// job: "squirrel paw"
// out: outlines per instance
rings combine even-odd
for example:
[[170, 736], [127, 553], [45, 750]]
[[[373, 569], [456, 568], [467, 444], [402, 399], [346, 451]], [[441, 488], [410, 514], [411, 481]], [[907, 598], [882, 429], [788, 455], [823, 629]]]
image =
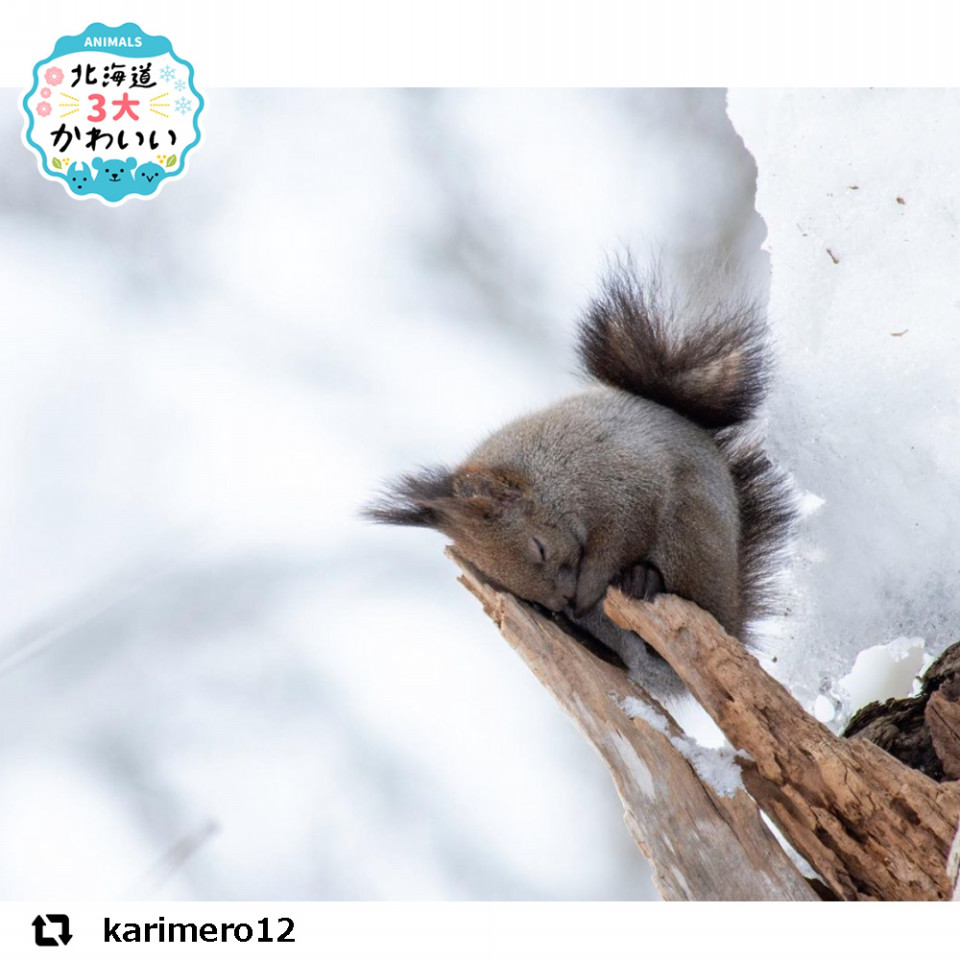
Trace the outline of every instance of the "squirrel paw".
[[665, 590], [664, 580], [659, 570], [654, 566], [644, 561], [640, 561], [621, 572], [612, 583], [629, 597], [650, 601]]

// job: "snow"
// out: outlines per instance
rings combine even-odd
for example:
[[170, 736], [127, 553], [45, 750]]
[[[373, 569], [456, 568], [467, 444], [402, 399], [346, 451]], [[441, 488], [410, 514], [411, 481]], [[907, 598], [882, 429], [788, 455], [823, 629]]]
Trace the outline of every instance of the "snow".
[[667, 719], [662, 713], [654, 708], [643, 699], [635, 697], [628, 697], [620, 701], [620, 708], [632, 719], [641, 719], [649, 726], [658, 732], [666, 736], [671, 736]]
[[816, 718], [836, 731], [842, 730], [857, 711], [867, 704], [892, 698], [901, 699], [914, 696], [920, 692], [922, 675], [935, 659], [926, 650], [924, 638], [899, 637], [887, 643], [873, 645], [858, 652], [850, 670], [843, 677], [821, 680], [821, 691], [814, 699], [810, 710]]
[[641, 698], [627, 697], [620, 702], [621, 709], [632, 719], [640, 719], [668, 738], [677, 751], [688, 760], [702, 781], [709, 786], [720, 797], [731, 797], [743, 788], [740, 768], [736, 762], [736, 757], [746, 757], [744, 751], [735, 751], [727, 747], [706, 747], [687, 734], [677, 735], [671, 733], [665, 717]]
[[[777, 341], [780, 367], [769, 411], [769, 428], [775, 457], [791, 472], [806, 504], [792, 567], [788, 615], [769, 627], [776, 674], [811, 708], [819, 695], [831, 696], [862, 650], [921, 636], [930, 655], [958, 640], [960, 545], [960, 444], [956, 443], [960, 405], [960, 302], [956, 280], [960, 203], [960, 90], [731, 90], [727, 112], [758, 165], [757, 209], [765, 221], [772, 272], [769, 313]], [[857, 670], [847, 686], [853, 702], [904, 689], [917, 662], [915, 650], [906, 659]]]
[[824, 694], [818, 694], [814, 700], [813, 706], [811, 711], [817, 720], [824, 724], [828, 724], [835, 720], [837, 713], [837, 708], [835, 703], [828, 697]]
[[851, 714], [872, 701], [910, 697], [915, 691], [915, 684], [924, 663], [924, 642], [922, 638], [900, 637], [886, 644], [879, 644], [861, 651], [856, 657], [852, 670], [840, 680], [839, 686], [844, 695], [848, 713]]

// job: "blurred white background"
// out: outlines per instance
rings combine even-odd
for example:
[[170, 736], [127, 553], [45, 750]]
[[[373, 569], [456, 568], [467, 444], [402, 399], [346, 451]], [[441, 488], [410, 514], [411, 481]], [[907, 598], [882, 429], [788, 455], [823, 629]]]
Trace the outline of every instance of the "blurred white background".
[[[37, 173], [35, 156], [19, 143], [18, 91], [9, 90], [0, 113], [0, 263], [4, 307], [0, 381], [0, 897], [327, 898], [654, 898], [645, 862], [626, 834], [614, 789], [598, 760], [461, 587], [435, 533], [366, 527], [355, 512], [383, 478], [416, 464], [456, 459], [490, 428], [573, 388], [571, 328], [609, 254], [660, 249], [679, 263], [722, 251], [764, 285], [763, 225], [752, 207], [756, 168], [726, 116], [723, 91], [209, 91], [203, 144], [182, 182], [170, 182], [157, 198], [112, 209], [73, 199]], [[266, 146], [250, 153], [251, 130]]]

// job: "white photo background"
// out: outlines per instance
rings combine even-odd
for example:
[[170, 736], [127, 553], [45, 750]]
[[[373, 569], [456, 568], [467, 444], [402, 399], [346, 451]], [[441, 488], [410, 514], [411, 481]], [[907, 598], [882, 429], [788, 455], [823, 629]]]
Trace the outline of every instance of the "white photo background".
[[755, 167], [726, 116], [723, 91], [455, 92], [211, 91], [204, 118], [205, 139], [185, 177], [153, 200], [112, 209], [73, 200], [37, 173], [35, 157], [18, 142], [17, 91], [7, 91], [0, 143], [0, 252], [3, 311], [0, 398], [0, 897], [325, 898], [654, 898], [646, 865], [623, 827], [618, 799], [601, 764], [461, 587], [435, 533], [367, 528], [354, 513], [382, 478], [419, 463], [455, 459], [488, 430], [575, 387], [571, 329], [609, 253], [664, 248], [678, 264], [723, 249], [763, 288], [767, 271], [763, 225], [753, 208]]

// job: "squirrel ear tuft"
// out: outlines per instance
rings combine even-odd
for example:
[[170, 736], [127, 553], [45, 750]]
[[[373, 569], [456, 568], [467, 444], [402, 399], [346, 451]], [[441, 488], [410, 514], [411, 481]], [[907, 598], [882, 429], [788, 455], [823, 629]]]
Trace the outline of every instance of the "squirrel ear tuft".
[[457, 507], [461, 512], [485, 519], [498, 519], [511, 507], [519, 503], [523, 495], [523, 489], [520, 483], [499, 472], [486, 469], [472, 469], [468, 467], [453, 476], [452, 486]]
[[442, 504], [450, 502], [453, 495], [453, 475], [448, 469], [441, 468], [425, 468], [416, 473], [402, 475], [390, 484], [383, 496], [363, 507], [361, 513], [366, 519], [385, 524], [428, 527], [439, 529], [444, 523]]
[[389, 485], [384, 495], [362, 508], [361, 515], [374, 522], [397, 525], [430, 527], [453, 535], [465, 523], [500, 519], [509, 508], [519, 504], [523, 494], [521, 485], [500, 473], [485, 469], [462, 469], [455, 472], [441, 468], [423, 468], [419, 472], [402, 475]]

